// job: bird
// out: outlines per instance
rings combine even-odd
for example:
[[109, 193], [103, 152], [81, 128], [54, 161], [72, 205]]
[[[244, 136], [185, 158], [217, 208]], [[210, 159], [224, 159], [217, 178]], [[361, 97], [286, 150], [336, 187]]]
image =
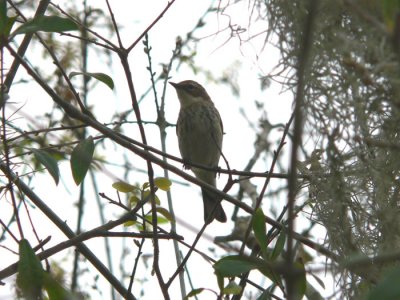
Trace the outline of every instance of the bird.
[[[222, 149], [223, 133], [223, 124], [219, 113], [204, 87], [198, 83], [192, 80], [186, 80], [178, 83], [168, 82], [175, 88], [180, 104], [180, 109], [176, 126], [176, 132], [178, 139], [179, 149], [186, 168], [191, 169], [197, 178], [215, 187], [216, 187], [216, 170], [212, 171], [187, 165], [191, 163], [205, 166], [216, 169], [219, 161]], [[207, 224], [211, 223], [214, 219], [220, 222], [226, 222], [227, 218], [221, 203], [222, 197], [206, 188], [201, 187], [204, 206], [204, 220]]]

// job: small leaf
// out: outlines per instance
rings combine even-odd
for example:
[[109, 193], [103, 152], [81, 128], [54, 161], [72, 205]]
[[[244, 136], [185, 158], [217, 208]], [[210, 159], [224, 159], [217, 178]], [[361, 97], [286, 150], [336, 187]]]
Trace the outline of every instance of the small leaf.
[[43, 150], [31, 148], [30, 150], [32, 151], [35, 157], [48, 171], [53, 178], [56, 184], [57, 185], [58, 185], [59, 179], [59, 170], [57, 162], [49, 153]]
[[49, 273], [44, 272], [44, 287], [47, 292], [49, 299], [50, 300], [61, 300], [65, 299], [66, 300], [70, 300], [77, 299], [77, 298], [73, 296], [71, 292], [67, 290], [58, 282], [53, 278], [51, 277]]
[[106, 74], [102, 73], [98, 73], [82, 72], [71, 72], [68, 77], [71, 79], [73, 77], [77, 75], [81, 75], [97, 79], [105, 84], [112, 90], [114, 89], [114, 83], [112, 78]]
[[16, 21], [17, 17], [8, 17], [3, 21], [5, 22], [0, 22], [0, 35], [4, 37], [4, 39], [8, 39], [12, 28]]
[[87, 139], [81, 141], [73, 150], [71, 154], [71, 159], [70, 161], [72, 173], [75, 182], [78, 186], [82, 182], [89, 168], [92, 161], [94, 150], [94, 144], [93, 139], [90, 135]]
[[17, 34], [34, 33], [39, 31], [50, 32], [59, 32], [70, 31], [79, 29], [77, 25], [73, 21], [69, 19], [56, 16], [40, 16], [28, 21], [15, 30], [14, 34], [17, 35]]
[[266, 260], [254, 257], [235, 255], [230, 256], [224, 257], [218, 261], [214, 265], [215, 273], [220, 276], [227, 277], [238, 276], [242, 274], [250, 271], [256, 269], [264, 275], [270, 279], [275, 282], [276, 278], [274, 277], [271, 269], [272, 267], [270, 263]]
[[297, 257], [302, 259], [303, 264], [305, 264], [309, 263], [313, 261], [314, 257], [309, 254], [305, 249], [304, 247], [300, 246], [298, 249]]
[[[169, 223], [171, 222], [167, 219], [163, 217], [158, 215], [157, 218], [157, 224], [160, 225]], [[145, 215], [145, 219], [151, 223], [152, 223], [152, 215], [151, 210], [149, 213]]]
[[261, 208], [258, 208], [255, 212], [255, 214], [253, 220], [253, 230], [258, 243], [265, 258], [267, 257], [267, 244], [266, 229], [265, 216]]
[[29, 299], [37, 299], [41, 298], [43, 282], [44, 280], [44, 272], [40, 262], [33, 250], [28, 241], [24, 239], [22, 239], [19, 244], [19, 260], [17, 269], [18, 271], [17, 278], [16, 282], [18, 287], [24, 298]]
[[162, 207], [156, 207], [156, 211], [162, 215], [168, 220], [172, 223], [176, 222], [175, 221], [172, 216], [168, 210]]
[[167, 178], [162, 177], [158, 177], [154, 179], [154, 184], [160, 189], [164, 191], [169, 191], [172, 184], [172, 182]]
[[9, 38], [10, 31], [16, 20], [16, 16], [12, 17], [8, 17], [7, 14], [7, 1], [5, 0], [0, 0], [0, 35], [1, 39], [5, 41]]
[[233, 281], [230, 281], [227, 286], [223, 289], [223, 293], [225, 294], [236, 295], [240, 294], [242, 287]]
[[124, 223], [123, 226], [126, 227], [134, 226], [137, 222], [135, 221], [128, 221]]
[[224, 276], [221, 275], [217, 270], [216, 268], [215, 272], [217, 279], [218, 286], [221, 292], [223, 290], [224, 286]]
[[286, 240], [286, 235], [284, 231], [282, 230], [277, 240], [274, 248], [271, 255], [271, 260], [274, 261], [277, 259], [282, 252], [283, 251]]
[[215, 263], [213, 267], [217, 273], [224, 277], [238, 276], [242, 274], [258, 268], [263, 261], [257, 258], [252, 258], [244, 256], [234, 255], [224, 257]]
[[190, 292], [188, 293], [190, 294], [186, 294], [188, 295], [184, 297], [184, 300], [186, 300], [199, 294], [205, 290], [204, 288], [199, 288], [198, 289], [194, 289]]
[[137, 204], [140, 200], [137, 196], [134, 195], [129, 198], [129, 202], [131, 206], [132, 207]]
[[[147, 190], [143, 191], [143, 200], [147, 200], [148, 201], [150, 200], [151, 192], [150, 190]], [[161, 204], [159, 199], [157, 195], [154, 195], [155, 202], [158, 206], [159, 205]]]
[[294, 299], [298, 299], [299, 300], [303, 299], [303, 297], [306, 291], [307, 282], [306, 279], [306, 274], [305, 270], [304, 265], [301, 259], [297, 259], [295, 263], [294, 262], [294, 267], [297, 272], [296, 276], [294, 278], [295, 295]]
[[119, 181], [112, 184], [113, 189], [114, 188], [118, 191], [122, 193], [123, 193], [134, 192], [132, 191], [138, 190], [138, 188], [125, 182]]

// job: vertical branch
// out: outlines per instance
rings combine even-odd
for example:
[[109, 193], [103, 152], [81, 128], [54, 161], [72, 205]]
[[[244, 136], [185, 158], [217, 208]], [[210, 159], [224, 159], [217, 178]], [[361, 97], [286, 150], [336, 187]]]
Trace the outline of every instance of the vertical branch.
[[[4, 48], [1, 46], [0, 53], [0, 102], [2, 105], [2, 129], [1, 138], [3, 142], [4, 154], [4, 159], [7, 169], [7, 173], [11, 173], [11, 164], [9, 154], [9, 147], [7, 139], [6, 118], [6, 111], [5, 113], [6, 105], [6, 92], [4, 88]], [[19, 232], [21, 238], [24, 238], [22, 227], [19, 216], [19, 212], [18, 208], [17, 203], [13, 189], [13, 182], [8, 178], [8, 187], [10, 194], [12, 202], [14, 213], [18, 228]]]
[[[165, 299], [169, 299], [168, 290], [164, 282], [159, 265], [159, 244], [157, 234], [157, 214], [155, 200], [154, 172], [151, 161], [152, 160], [146, 159], [147, 164], [147, 168], [149, 181], [151, 194], [152, 218], [153, 233], [154, 235], [153, 241], [154, 257], [153, 268], [156, 275]], [[133, 83], [132, 75], [130, 69], [128, 61], [128, 52], [123, 49], [118, 52], [124, 70], [128, 85], [131, 97], [133, 109], [137, 120], [142, 141], [144, 145], [147, 145], [147, 141], [146, 137], [139, 107], [136, 94]]]
[[[86, 29], [88, 24], [88, 14], [87, 5], [86, 1], [83, 1], [83, 25], [84, 25], [81, 29], [81, 51], [82, 67], [81, 65], [82, 72], [87, 72], [88, 50], [87, 33]], [[84, 215], [85, 195], [85, 181], [81, 181], [80, 190], [78, 205], [78, 212], [76, 229], [76, 233], [78, 236], [81, 232], [81, 228], [82, 220]], [[79, 272], [79, 259], [80, 253], [75, 251], [71, 284], [71, 290], [75, 291], [77, 287]], [[88, 84], [88, 79], [86, 76], [82, 76], [82, 82], [83, 104], [85, 108], [87, 106]], [[80, 138], [84, 139], [86, 135], [86, 128], [82, 128], [82, 133], [78, 135]]]
[[[144, 42], [149, 65], [148, 68], [151, 76], [151, 80], [154, 94], [156, 110], [157, 110], [157, 121], [156, 123], [159, 129], [162, 151], [167, 153], [166, 140], [166, 128], [171, 125], [166, 121], [165, 116], [165, 95], [167, 83], [172, 64], [180, 50], [181, 46], [181, 43], [176, 43], [176, 47], [174, 50], [168, 66], [163, 76], [165, 77], [165, 81], [163, 85], [164, 89], [161, 98], [161, 104], [158, 103], [158, 99], [157, 92], [155, 88], [156, 83], [154, 78], [154, 74], [152, 70], [151, 56], [150, 54], [151, 48], [148, 44], [148, 36], [146, 33], [145, 38], [145, 42]], [[177, 240], [173, 240], [176, 261], [178, 268], [182, 262], [178, 241]], [[186, 295], [186, 290], [184, 277], [184, 273], [180, 271], [179, 275], [179, 279], [181, 290], [181, 295], [183, 299]], [[170, 214], [175, 221], [175, 216], [171, 193], [170, 191], [167, 192], [168, 207]], [[171, 221], [171, 232], [176, 234], [176, 223]], [[169, 179], [169, 174], [168, 170], [164, 168], [164, 177]], [[166, 157], [163, 157], [163, 161], [166, 163], [168, 162]]]
[[[83, 180], [80, 186], [80, 190], [78, 204], [78, 212], [77, 223], [75, 231], [76, 235], [79, 235], [81, 232], [81, 227], [83, 216], [83, 211], [85, 195], [84, 182]], [[80, 253], [76, 251], [75, 252], [73, 263], [73, 266], [71, 282], [71, 290], [75, 292], [78, 286], [79, 266], [79, 259]]]
[[303, 39], [298, 59], [297, 78], [297, 86], [295, 98], [293, 140], [291, 155], [291, 159], [289, 175], [288, 190], [288, 222], [287, 245], [287, 278], [286, 276], [287, 293], [288, 299], [295, 299], [296, 295], [295, 285], [295, 281], [294, 256], [293, 242], [294, 240], [294, 223], [295, 213], [294, 209], [297, 186], [297, 151], [301, 144], [303, 120], [302, 110], [304, 99], [304, 92], [306, 80], [307, 69], [309, 64], [310, 52], [312, 44], [312, 35], [317, 8], [317, 0], [310, 0], [309, 5], [308, 14], [305, 25]]

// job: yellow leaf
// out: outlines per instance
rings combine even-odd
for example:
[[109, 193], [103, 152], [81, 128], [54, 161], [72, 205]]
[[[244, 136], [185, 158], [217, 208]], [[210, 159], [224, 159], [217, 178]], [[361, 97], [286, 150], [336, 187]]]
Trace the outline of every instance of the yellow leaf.
[[120, 181], [112, 184], [112, 187], [116, 189], [116, 190], [120, 192], [125, 193], [131, 192], [137, 189], [139, 189], [138, 188], [125, 182]]
[[123, 224], [125, 226], [123, 227], [127, 227], [134, 226], [136, 223], [136, 221], [128, 221]]
[[[145, 199], [149, 197], [150, 197], [151, 192], [149, 191], [151, 190], [145, 190], [143, 193], [143, 199]], [[160, 201], [158, 197], [156, 196], [158, 195], [154, 195], [155, 199], [155, 203], [158, 205], [160, 205]]]
[[162, 215], [168, 220], [173, 223], [176, 221], [174, 219], [168, 210], [162, 207], [158, 207], [157, 206], [156, 211]]
[[133, 206], [137, 204], [140, 200], [137, 196], [133, 195], [135, 196], [132, 196], [129, 198], [129, 202], [131, 206]]
[[164, 191], [169, 191], [172, 184], [172, 183], [168, 178], [162, 177], [158, 177], [154, 179], [154, 182], [157, 187]]

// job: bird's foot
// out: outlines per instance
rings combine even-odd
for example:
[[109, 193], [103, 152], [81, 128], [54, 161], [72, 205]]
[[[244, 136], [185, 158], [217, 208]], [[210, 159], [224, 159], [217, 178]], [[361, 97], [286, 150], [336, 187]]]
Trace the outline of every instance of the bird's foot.
[[216, 173], [219, 179], [219, 176], [220, 178], [222, 168], [219, 166], [218, 165], [216, 172]]
[[191, 169], [190, 165], [188, 165], [188, 163], [184, 161], [183, 164], [183, 169], [187, 170]]

